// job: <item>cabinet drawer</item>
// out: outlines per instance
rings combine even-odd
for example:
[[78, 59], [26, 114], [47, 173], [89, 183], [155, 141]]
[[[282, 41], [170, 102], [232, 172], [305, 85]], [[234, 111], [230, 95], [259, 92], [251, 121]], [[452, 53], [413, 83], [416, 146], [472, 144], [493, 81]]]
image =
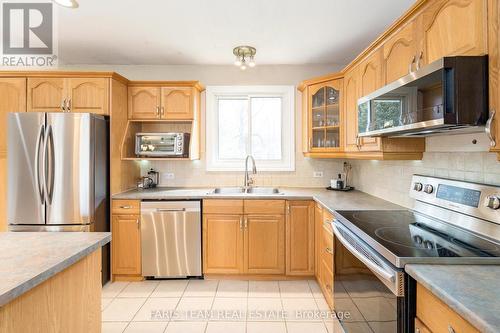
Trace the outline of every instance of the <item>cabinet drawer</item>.
[[320, 265], [319, 273], [320, 277], [319, 283], [322, 290], [324, 296], [331, 310], [333, 310], [334, 306], [333, 301], [333, 291], [334, 285], [333, 274], [332, 272], [326, 264], [323, 261]]
[[217, 199], [211, 199], [207, 200], [203, 200], [203, 214], [243, 214], [243, 200], [239, 200]]
[[285, 215], [285, 200], [244, 200], [244, 214], [264, 214]]
[[139, 215], [140, 213], [140, 205], [141, 201], [139, 200], [113, 200], [112, 203], [112, 213], [115, 215]]
[[417, 284], [417, 316], [422, 323], [424, 325], [432, 332], [436, 333], [445, 332], [449, 332], [451, 327], [454, 332], [480, 332], [469, 323], [455, 312], [447, 305], [439, 299], [422, 285]]
[[323, 227], [321, 231], [322, 235], [321, 241], [320, 256], [322, 261], [328, 268], [333, 273], [333, 263], [334, 257], [333, 253], [334, 249], [333, 233], [327, 228], [331, 228], [327, 225], [323, 225]]

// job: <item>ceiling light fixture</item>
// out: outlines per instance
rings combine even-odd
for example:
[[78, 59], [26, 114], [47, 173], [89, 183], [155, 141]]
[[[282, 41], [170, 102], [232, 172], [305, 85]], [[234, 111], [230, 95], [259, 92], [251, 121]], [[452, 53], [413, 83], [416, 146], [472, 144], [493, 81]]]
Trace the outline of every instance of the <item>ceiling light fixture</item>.
[[78, 2], [75, 0], [53, 0], [53, 2], [61, 6], [69, 8], [78, 8], [79, 6]]
[[256, 64], [254, 58], [256, 53], [256, 49], [254, 47], [248, 46], [238, 46], [233, 49], [233, 54], [234, 54], [236, 58], [234, 63], [236, 67], [237, 65], [242, 70], [246, 70], [248, 66], [252, 68], [256, 66]]

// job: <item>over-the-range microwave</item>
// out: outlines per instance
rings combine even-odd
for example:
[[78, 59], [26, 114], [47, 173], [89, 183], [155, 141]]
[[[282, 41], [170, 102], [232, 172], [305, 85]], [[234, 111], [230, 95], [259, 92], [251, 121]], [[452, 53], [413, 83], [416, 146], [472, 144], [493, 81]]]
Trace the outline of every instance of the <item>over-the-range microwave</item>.
[[488, 56], [456, 56], [442, 58], [403, 77], [358, 100], [358, 132], [360, 137], [369, 136], [424, 136], [442, 134], [452, 134], [483, 131], [488, 119]]
[[135, 153], [137, 157], [170, 157], [174, 158], [185, 157], [189, 157], [189, 149], [190, 133], [136, 133], [135, 138]]

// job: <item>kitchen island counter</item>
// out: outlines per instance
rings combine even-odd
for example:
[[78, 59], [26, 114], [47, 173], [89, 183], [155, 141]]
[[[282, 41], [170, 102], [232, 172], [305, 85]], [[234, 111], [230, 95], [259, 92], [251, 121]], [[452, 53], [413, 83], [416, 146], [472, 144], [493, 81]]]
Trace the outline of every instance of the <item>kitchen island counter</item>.
[[474, 326], [481, 332], [490, 333], [496, 333], [500, 332], [500, 282], [498, 278], [500, 275], [500, 266], [492, 265], [453, 265], [409, 264], [404, 268], [416, 281], [431, 292], [445, 303], [458, 314]]
[[111, 241], [111, 233], [83, 232], [0, 232], [0, 274], [2, 278], [0, 282], [0, 333], [28, 331], [34, 327], [44, 332], [83, 332], [98, 331], [100, 324], [101, 280], [101, 247]]

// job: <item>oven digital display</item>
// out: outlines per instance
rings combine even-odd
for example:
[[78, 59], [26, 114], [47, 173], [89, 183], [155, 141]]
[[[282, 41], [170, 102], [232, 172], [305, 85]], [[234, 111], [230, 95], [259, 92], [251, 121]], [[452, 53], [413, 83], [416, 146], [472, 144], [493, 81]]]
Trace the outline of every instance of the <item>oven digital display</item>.
[[439, 184], [437, 193], [436, 197], [441, 199], [468, 206], [477, 208], [479, 206], [481, 191], [458, 187], [447, 185]]

